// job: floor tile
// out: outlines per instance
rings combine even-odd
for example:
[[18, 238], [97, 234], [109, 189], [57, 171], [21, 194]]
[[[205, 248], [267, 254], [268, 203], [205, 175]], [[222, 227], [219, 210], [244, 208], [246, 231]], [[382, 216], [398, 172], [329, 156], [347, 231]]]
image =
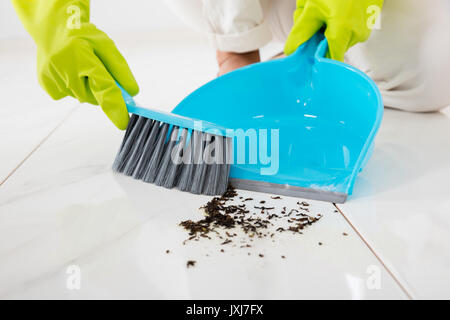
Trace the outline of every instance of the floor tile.
[[2, 108], [0, 108], [0, 145], [1, 153], [0, 176], [0, 184], [52, 131], [58, 125], [66, 118], [76, 105], [75, 100], [67, 99], [58, 102], [54, 101], [39, 87], [36, 74], [36, 52], [31, 40], [27, 38], [22, 40], [2, 40], [0, 51], [0, 87], [2, 91]]
[[338, 206], [405, 287], [415, 298], [450, 298], [450, 235], [448, 231], [450, 227], [450, 139], [450, 117], [442, 113], [418, 114], [387, 110], [376, 144], [374, 153], [365, 170], [357, 179], [354, 194], [346, 204]]

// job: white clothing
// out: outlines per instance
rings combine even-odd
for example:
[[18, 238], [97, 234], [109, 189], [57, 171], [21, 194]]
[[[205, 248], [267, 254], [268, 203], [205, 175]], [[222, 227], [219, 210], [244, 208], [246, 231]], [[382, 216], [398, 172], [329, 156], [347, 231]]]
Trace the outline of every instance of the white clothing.
[[[376, 82], [382, 94], [385, 106], [415, 112], [436, 111], [450, 105], [450, 0], [385, 0], [381, 18], [381, 29], [374, 29], [368, 41], [358, 44], [349, 50], [346, 56], [346, 62], [353, 65], [367, 74]], [[292, 26], [293, 15], [296, 4], [296, 0], [165, 0], [179, 17], [194, 28], [207, 34], [213, 47], [219, 51], [246, 52], [258, 49], [273, 41], [284, 42]]]

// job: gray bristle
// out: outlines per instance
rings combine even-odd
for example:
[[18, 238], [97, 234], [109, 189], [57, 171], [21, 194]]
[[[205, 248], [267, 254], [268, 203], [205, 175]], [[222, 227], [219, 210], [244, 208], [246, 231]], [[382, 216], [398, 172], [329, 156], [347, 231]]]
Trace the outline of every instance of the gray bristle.
[[152, 154], [155, 146], [159, 131], [160, 127], [160, 121], [154, 121], [152, 125], [150, 133], [145, 144], [143, 148], [143, 152], [139, 160], [133, 173], [133, 178], [138, 179], [142, 179], [145, 173], [146, 166], [150, 160]]
[[128, 160], [122, 171], [125, 175], [131, 176], [133, 173], [144, 151], [144, 147], [150, 133], [153, 121], [150, 119], [146, 119], [143, 125], [140, 133], [134, 142], [133, 148], [130, 151]]
[[220, 164], [214, 163], [213, 164], [212, 157], [219, 157], [223, 160], [223, 146], [221, 142], [220, 144], [219, 138], [214, 136], [209, 136], [209, 146], [214, 146], [214, 149], [211, 153], [208, 148], [205, 151], [205, 156], [207, 159], [207, 165], [206, 176], [204, 180], [208, 182], [204, 184], [203, 188], [202, 193], [208, 195], [214, 195], [216, 191], [216, 184], [218, 181], [218, 175], [220, 172]]
[[205, 138], [207, 136], [200, 132], [195, 131], [193, 136], [194, 142], [193, 140], [194, 146], [194, 174], [191, 180], [190, 192], [197, 194], [201, 194], [203, 187], [204, 180], [206, 176], [207, 165], [203, 161]]
[[154, 149], [150, 158], [147, 164], [146, 163], [146, 168], [142, 180], [146, 182], [153, 183], [155, 179], [157, 174], [157, 170], [159, 166], [160, 160], [163, 154], [167, 133], [170, 125], [164, 123], [160, 126], [159, 133]]
[[[134, 145], [135, 141], [139, 135], [143, 122], [140, 117], [134, 121], [130, 120], [126, 133], [124, 140], [113, 165], [113, 170], [119, 172], [123, 172], [123, 169], [126, 164], [129, 157], [130, 152], [135, 144]], [[134, 116], [133, 115], [132, 120], [133, 120]]]
[[129, 123], [126, 130], [124, 138], [120, 147], [119, 152], [121, 151], [128, 140], [128, 138], [132, 130], [130, 129], [133, 127], [134, 127], [139, 117], [140, 116], [136, 116], [138, 115], [133, 114], [130, 119]]
[[[169, 188], [175, 187], [180, 190], [198, 194], [214, 195], [223, 194], [227, 188], [230, 169], [230, 157], [232, 153], [232, 139], [188, 129], [182, 128], [132, 114], [125, 136], [113, 165], [113, 170], [143, 181]], [[224, 159], [219, 163], [215, 163], [216, 159]]]
[[171, 153], [171, 160], [166, 171], [165, 177], [162, 185], [167, 188], [171, 188], [177, 185], [177, 179], [181, 172], [180, 168], [183, 154], [183, 149], [185, 148], [185, 144], [187, 135], [187, 129], [183, 129]]
[[172, 161], [172, 152], [177, 140], [179, 129], [178, 127], [174, 126], [172, 129], [169, 140], [165, 145], [164, 151], [162, 153], [162, 157], [159, 164], [157, 171], [157, 174], [154, 183], [157, 185], [162, 186], [164, 183], [167, 172]]
[[188, 159], [186, 163], [182, 164], [180, 170], [181, 171], [177, 185], [177, 188], [182, 191], [189, 191], [192, 177], [194, 174], [194, 163], [193, 165], [194, 157], [194, 147], [193, 138], [192, 136], [188, 143], [188, 146], [183, 151], [183, 158]]

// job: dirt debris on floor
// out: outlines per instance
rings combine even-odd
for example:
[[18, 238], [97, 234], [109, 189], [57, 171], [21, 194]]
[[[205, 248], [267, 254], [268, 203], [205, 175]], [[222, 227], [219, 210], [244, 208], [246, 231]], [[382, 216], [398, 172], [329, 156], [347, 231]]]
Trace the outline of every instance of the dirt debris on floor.
[[194, 260], [188, 260], [186, 264], [187, 268], [192, 267], [194, 267], [196, 263], [196, 261]]
[[[264, 238], [276, 238], [276, 235], [282, 233], [288, 233], [301, 235], [306, 228], [317, 222], [322, 218], [321, 214], [312, 215], [309, 208], [310, 204], [304, 201], [297, 203], [295, 208], [289, 209], [285, 207], [278, 208], [274, 206], [265, 206], [266, 200], [256, 200], [259, 205], [247, 206], [247, 202], [255, 200], [253, 198], [244, 198], [238, 195], [237, 191], [230, 185], [225, 193], [219, 197], [215, 197], [200, 208], [204, 211], [205, 218], [196, 221], [190, 220], [181, 221], [180, 225], [188, 232], [188, 237], [183, 244], [193, 240], [198, 241], [202, 239], [209, 240], [216, 238], [220, 240], [219, 245], [224, 246], [230, 246], [242, 248], [252, 248], [251, 244], [254, 240]], [[277, 200], [282, 199], [280, 196], [272, 196], [271, 199]], [[225, 252], [223, 248], [219, 252]], [[263, 253], [258, 256], [264, 257]], [[284, 254], [281, 258], [285, 259]]]

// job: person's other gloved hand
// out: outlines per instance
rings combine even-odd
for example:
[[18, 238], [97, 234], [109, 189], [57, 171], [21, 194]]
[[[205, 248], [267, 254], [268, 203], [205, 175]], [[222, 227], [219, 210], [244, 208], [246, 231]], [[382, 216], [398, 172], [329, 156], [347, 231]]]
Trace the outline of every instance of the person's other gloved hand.
[[297, 0], [297, 8], [294, 14], [294, 24], [285, 45], [285, 54], [292, 54], [299, 46], [308, 40], [325, 25], [325, 34], [329, 47], [327, 57], [336, 60], [343, 61], [346, 51], [351, 47], [359, 42], [363, 42], [369, 38], [374, 23], [374, 19], [381, 10], [383, 4], [383, 0]]
[[96, 105], [100, 105], [105, 113], [118, 128], [125, 129], [130, 119], [120, 90], [114, 81], [118, 81], [131, 95], [136, 95], [139, 89], [134, 77], [127, 63], [110, 38], [89, 22], [89, 0], [12, 0], [15, 8], [26, 29], [30, 33], [37, 45], [38, 51], [38, 77], [41, 85], [53, 99], [60, 99], [67, 96], [75, 97], [81, 102], [86, 102]]

